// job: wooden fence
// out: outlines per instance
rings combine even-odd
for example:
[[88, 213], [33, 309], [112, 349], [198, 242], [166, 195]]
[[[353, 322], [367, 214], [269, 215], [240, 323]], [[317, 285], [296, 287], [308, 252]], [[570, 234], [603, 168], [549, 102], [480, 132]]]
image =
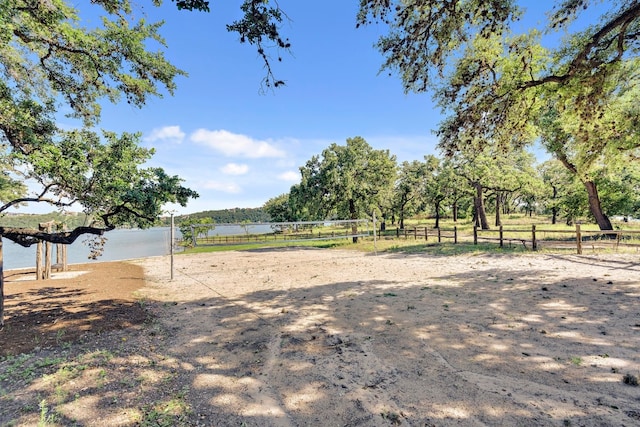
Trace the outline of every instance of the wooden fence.
[[379, 234], [381, 238], [399, 238], [429, 241], [431, 239], [441, 243], [443, 239], [450, 239], [453, 243], [464, 242], [472, 242], [476, 245], [480, 242], [495, 242], [501, 247], [521, 244], [525, 248], [535, 251], [541, 248], [560, 249], [574, 248], [578, 254], [582, 254], [585, 247], [590, 247], [594, 250], [599, 249], [612, 248], [617, 249], [622, 246], [629, 248], [640, 248], [640, 230], [611, 230], [601, 231], [583, 230], [578, 223], [574, 229], [538, 229], [535, 224], [528, 228], [505, 228], [501, 226], [495, 229], [483, 230], [474, 226], [471, 235], [459, 233], [457, 226], [450, 229], [418, 227], [381, 231]]
[[287, 243], [314, 240], [328, 240], [358, 237], [370, 237], [370, 232], [366, 230], [355, 233], [349, 229], [343, 230], [319, 231], [316, 232], [310, 231], [278, 233], [274, 232], [270, 233], [252, 234], [217, 235], [213, 236], [201, 236], [197, 238], [196, 246], [227, 245], [234, 245], [258, 243]]

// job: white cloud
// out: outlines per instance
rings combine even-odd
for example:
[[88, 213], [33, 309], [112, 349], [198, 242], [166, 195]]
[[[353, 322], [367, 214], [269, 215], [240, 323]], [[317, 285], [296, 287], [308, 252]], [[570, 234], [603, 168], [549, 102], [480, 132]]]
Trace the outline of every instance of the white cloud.
[[221, 168], [221, 170], [224, 174], [231, 175], [242, 175], [246, 174], [249, 170], [249, 169], [248, 165], [244, 164], [229, 163]]
[[205, 189], [210, 190], [218, 191], [233, 194], [237, 194], [242, 192], [241, 187], [235, 183], [230, 182], [208, 181], [203, 183], [201, 187]]
[[266, 141], [255, 140], [245, 135], [235, 134], [225, 130], [215, 130], [199, 129], [191, 134], [190, 139], [194, 142], [203, 144], [228, 156], [234, 156], [251, 158], [280, 157], [285, 157], [285, 152], [278, 149]]
[[300, 173], [298, 172], [292, 171], [288, 171], [278, 175], [278, 179], [283, 181], [298, 182], [300, 179]]
[[167, 126], [160, 128], [154, 128], [149, 135], [143, 139], [147, 142], [163, 141], [175, 143], [181, 143], [184, 139], [185, 133], [181, 131], [179, 126]]

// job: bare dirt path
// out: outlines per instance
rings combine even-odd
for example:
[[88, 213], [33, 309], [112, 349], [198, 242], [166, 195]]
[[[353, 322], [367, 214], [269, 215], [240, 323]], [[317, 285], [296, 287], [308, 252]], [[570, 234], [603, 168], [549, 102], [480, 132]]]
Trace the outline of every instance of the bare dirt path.
[[640, 265], [634, 256], [495, 255], [436, 257], [425, 255], [379, 255], [310, 249], [268, 249], [253, 252], [235, 252], [177, 257], [175, 282], [167, 284], [167, 259], [151, 259], [143, 263], [150, 284], [143, 292], [151, 300], [174, 301], [160, 318], [175, 332], [167, 342], [169, 351], [185, 369], [185, 381], [192, 387], [192, 407], [213, 425], [301, 426], [306, 425], [436, 425], [533, 425], [640, 425], [640, 388], [624, 384], [623, 375], [640, 375]]

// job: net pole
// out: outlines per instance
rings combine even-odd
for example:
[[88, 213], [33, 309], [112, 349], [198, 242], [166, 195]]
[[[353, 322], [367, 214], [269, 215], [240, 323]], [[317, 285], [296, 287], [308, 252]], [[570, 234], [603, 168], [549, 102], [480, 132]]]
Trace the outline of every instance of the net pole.
[[170, 280], [173, 281], [174, 279], [174, 215], [175, 214], [171, 213], [171, 219], [170, 240]]

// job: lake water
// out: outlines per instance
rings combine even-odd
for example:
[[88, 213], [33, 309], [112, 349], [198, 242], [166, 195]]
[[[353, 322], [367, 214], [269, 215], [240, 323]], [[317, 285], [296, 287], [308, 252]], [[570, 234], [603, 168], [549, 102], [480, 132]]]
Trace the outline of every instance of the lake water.
[[[102, 256], [95, 260], [88, 259], [90, 248], [85, 244], [86, 236], [81, 236], [71, 245], [67, 249], [67, 260], [69, 264], [111, 261], [115, 261], [155, 256], [167, 255], [171, 252], [170, 227], [160, 227], [143, 230], [135, 229], [117, 229], [104, 234], [107, 239]], [[26, 248], [14, 243], [7, 239], [3, 239], [4, 270], [35, 267], [36, 259], [36, 245]], [[242, 234], [246, 232], [242, 226], [221, 225], [210, 231], [209, 236]], [[254, 234], [271, 232], [271, 227], [267, 225], [249, 226], [249, 232]], [[179, 231], [176, 227], [175, 234], [176, 238], [180, 237]], [[51, 261], [55, 263], [55, 250]]]

